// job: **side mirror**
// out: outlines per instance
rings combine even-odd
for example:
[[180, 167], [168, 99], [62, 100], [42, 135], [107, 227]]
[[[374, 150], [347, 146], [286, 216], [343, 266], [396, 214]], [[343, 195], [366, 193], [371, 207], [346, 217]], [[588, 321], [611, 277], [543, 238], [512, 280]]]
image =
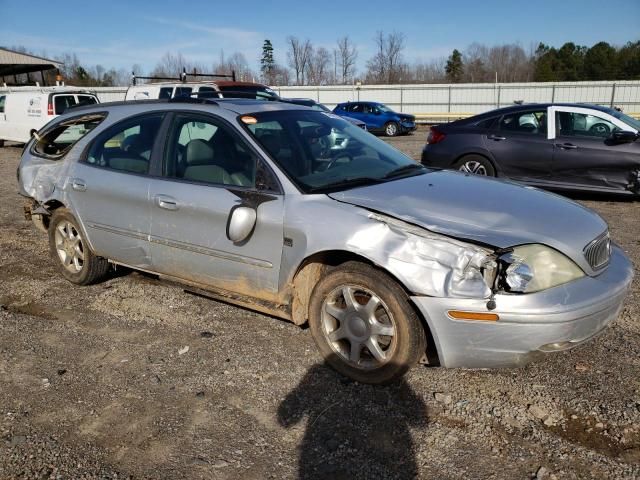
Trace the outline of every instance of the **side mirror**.
[[380, 115], [381, 113], [381, 111], [377, 109], [375, 109], [374, 112], [375, 115]]
[[232, 209], [227, 228], [227, 237], [234, 243], [241, 243], [245, 241], [249, 238], [255, 227], [257, 218], [257, 213], [255, 209], [244, 206], [239, 206]]
[[638, 134], [630, 131], [626, 131], [622, 130], [623, 131], [615, 131], [610, 135], [609, 139], [615, 143], [629, 143], [633, 142], [638, 139]]

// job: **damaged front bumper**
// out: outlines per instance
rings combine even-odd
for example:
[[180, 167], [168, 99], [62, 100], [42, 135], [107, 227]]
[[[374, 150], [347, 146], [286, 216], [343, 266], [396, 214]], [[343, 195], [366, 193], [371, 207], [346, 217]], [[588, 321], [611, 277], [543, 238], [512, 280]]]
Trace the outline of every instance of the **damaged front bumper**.
[[449, 311], [487, 312], [487, 299], [463, 299], [417, 296], [411, 297], [429, 325], [438, 353], [440, 364], [447, 367], [486, 368], [522, 366], [547, 353], [572, 348], [594, 337], [619, 315], [633, 276], [633, 266], [619, 247], [613, 246], [610, 264], [604, 272], [595, 277], [584, 277], [578, 280], [540, 292], [529, 294], [499, 294], [495, 296], [496, 308], [490, 312], [498, 315], [498, 321], [456, 320], [449, 315]]

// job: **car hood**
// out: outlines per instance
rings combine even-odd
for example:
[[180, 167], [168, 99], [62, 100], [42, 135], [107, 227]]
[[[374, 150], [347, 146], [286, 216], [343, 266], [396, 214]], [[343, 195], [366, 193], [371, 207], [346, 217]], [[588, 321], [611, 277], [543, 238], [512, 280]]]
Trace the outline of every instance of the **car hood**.
[[572, 201], [551, 193], [505, 181], [448, 171], [430, 171], [425, 174], [329, 194], [333, 199], [359, 206], [395, 217], [437, 233], [496, 247], [505, 248], [528, 243], [542, 243], [557, 249], [571, 258], [589, 273], [593, 273], [583, 255], [583, 248], [607, 229], [607, 224], [594, 212]]

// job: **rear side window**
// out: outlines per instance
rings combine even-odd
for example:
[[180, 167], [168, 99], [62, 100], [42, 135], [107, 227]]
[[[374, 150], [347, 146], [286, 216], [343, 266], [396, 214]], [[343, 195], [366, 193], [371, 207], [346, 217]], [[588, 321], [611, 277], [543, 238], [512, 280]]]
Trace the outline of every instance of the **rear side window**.
[[4, 113], [5, 109], [5, 100], [6, 96], [0, 96], [0, 113]]
[[187, 96], [191, 95], [192, 89], [193, 88], [187, 87], [176, 87], [174, 95], [174, 97]]
[[546, 110], [542, 110], [536, 111], [519, 112], [506, 115], [503, 116], [500, 121], [500, 129], [501, 131], [525, 134], [546, 134], [547, 132]]
[[78, 105], [89, 105], [96, 104], [98, 103], [96, 98], [92, 95], [79, 95], [77, 96], [78, 100]]
[[53, 97], [54, 109], [55, 107], [54, 114], [56, 115], [60, 115], [64, 113], [70, 106], [76, 105], [76, 101], [74, 95], [56, 95]]
[[96, 166], [131, 173], [144, 174], [148, 173], [152, 149], [163, 118], [163, 113], [157, 113], [132, 118], [118, 124], [107, 130], [97, 137], [90, 148], [86, 159], [86, 163]]
[[492, 118], [485, 119], [480, 121], [475, 124], [476, 127], [484, 129], [491, 129], [494, 125], [496, 121], [496, 117], [492, 117]]
[[59, 123], [41, 135], [35, 134], [36, 140], [32, 148], [33, 153], [52, 159], [60, 159], [82, 138], [102, 122], [106, 117], [107, 113], [94, 113], [66, 120]]
[[160, 87], [159, 97], [157, 98], [162, 99], [167, 99], [171, 98], [173, 90], [173, 87], [162, 87], [161, 89]]

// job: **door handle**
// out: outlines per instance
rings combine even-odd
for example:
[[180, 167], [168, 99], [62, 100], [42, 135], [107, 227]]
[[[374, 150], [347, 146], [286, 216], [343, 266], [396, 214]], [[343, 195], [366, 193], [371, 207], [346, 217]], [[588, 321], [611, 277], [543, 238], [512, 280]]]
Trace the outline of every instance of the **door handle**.
[[154, 198], [157, 206], [164, 209], [171, 210], [178, 210], [178, 204], [176, 200], [172, 197], [164, 195], [156, 195]]
[[71, 180], [71, 186], [73, 190], [82, 192], [86, 191], [87, 187], [85, 182], [82, 179], [74, 178], [72, 179]]
[[555, 146], [562, 149], [576, 149], [579, 147], [575, 145], [570, 143], [566, 143], [562, 144], [556, 143]]
[[501, 141], [506, 140], [506, 137], [494, 135], [490, 135], [488, 138], [495, 141]]

